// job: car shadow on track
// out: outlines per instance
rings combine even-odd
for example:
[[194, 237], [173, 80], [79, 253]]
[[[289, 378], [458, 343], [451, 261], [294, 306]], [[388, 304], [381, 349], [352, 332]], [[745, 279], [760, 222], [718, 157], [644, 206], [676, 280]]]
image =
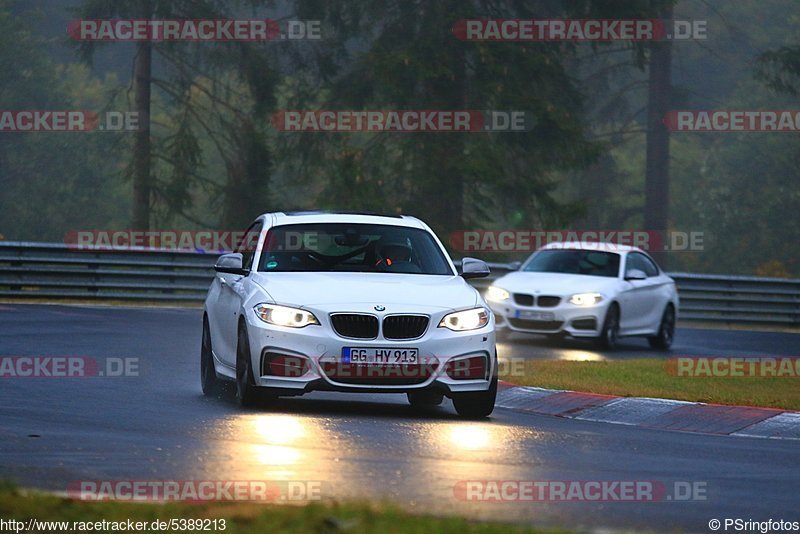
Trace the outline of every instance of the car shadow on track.
[[617, 347], [613, 350], [600, 349], [594, 339], [583, 339], [568, 337], [549, 337], [544, 335], [504, 332], [499, 331], [497, 340], [500, 357], [519, 357], [537, 359], [593, 359], [587, 356], [595, 355], [598, 359], [659, 358], [669, 357], [673, 352], [651, 349], [645, 337], [627, 337], [619, 339]]

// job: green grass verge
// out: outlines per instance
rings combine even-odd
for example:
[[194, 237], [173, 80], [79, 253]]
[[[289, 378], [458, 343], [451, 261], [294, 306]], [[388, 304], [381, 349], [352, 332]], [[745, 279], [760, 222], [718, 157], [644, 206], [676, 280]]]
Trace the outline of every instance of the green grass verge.
[[[553, 530], [543, 531], [509, 524], [476, 522], [457, 517], [439, 517], [410, 514], [391, 504], [358, 502], [346, 503], [315, 503], [302, 506], [220, 502], [195, 505], [175, 503], [168, 504], [78, 501], [40, 493], [23, 492], [6, 483], [0, 483], [0, 518], [7, 520], [27, 521], [32, 518], [41, 521], [66, 521], [70, 523], [68, 531], [73, 532], [73, 522], [127, 521], [151, 523], [156, 520], [187, 519], [225, 519], [225, 529], [221, 531], [219, 522], [216, 532], [227, 534], [277, 532], [318, 533], [341, 532], [444, 533], [513, 533], [558, 532]], [[199, 530], [167, 530], [159, 532], [195, 532]]]
[[521, 385], [623, 396], [651, 397], [720, 404], [766, 407], [793, 410], [800, 410], [800, 377], [679, 377], [669, 373], [665, 359], [636, 359], [598, 362], [588, 361], [568, 361], [554, 360], [526, 361], [524, 366], [509, 366], [509, 374], [500, 378]]

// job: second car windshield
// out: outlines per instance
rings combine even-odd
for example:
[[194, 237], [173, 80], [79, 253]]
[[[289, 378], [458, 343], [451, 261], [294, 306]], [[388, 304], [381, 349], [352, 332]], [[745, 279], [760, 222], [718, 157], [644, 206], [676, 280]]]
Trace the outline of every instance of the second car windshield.
[[618, 276], [620, 260], [619, 254], [599, 251], [575, 250], [544, 250], [536, 253], [528, 263], [523, 266], [522, 270], [529, 272], [542, 272], [575, 274], [610, 277]]
[[373, 272], [444, 275], [454, 275], [441, 249], [428, 232], [420, 229], [391, 225], [333, 223], [316, 223], [279, 226], [271, 229], [266, 238], [260, 260], [259, 271], [267, 272], [320, 271]]

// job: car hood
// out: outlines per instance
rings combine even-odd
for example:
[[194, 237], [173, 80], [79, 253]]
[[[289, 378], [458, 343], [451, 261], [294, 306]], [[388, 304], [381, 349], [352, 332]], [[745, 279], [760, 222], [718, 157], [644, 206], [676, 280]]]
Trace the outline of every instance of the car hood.
[[458, 276], [387, 273], [350, 273], [306, 272], [274, 273], [256, 273], [254, 280], [276, 303], [298, 307], [310, 307], [333, 310], [346, 308], [357, 309], [379, 305], [386, 306], [388, 311], [429, 311], [465, 308], [477, 305], [480, 299], [478, 292]]
[[493, 282], [494, 285], [513, 293], [523, 293], [555, 295], [565, 297], [576, 293], [589, 292], [604, 292], [613, 290], [619, 283], [618, 278], [558, 273], [522, 272], [513, 272], [502, 277]]

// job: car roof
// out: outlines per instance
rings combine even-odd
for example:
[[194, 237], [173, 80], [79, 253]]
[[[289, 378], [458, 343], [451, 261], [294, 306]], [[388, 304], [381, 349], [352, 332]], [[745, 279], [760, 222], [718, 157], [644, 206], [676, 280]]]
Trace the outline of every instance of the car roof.
[[264, 217], [272, 217], [274, 227], [292, 224], [329, 223], [374, 224], [419, 228], [430, 231], [426, 224], [415, 217], [395, 214], [382, 214], [370, 212], [353, 212], [341, 211], [337, 212], [317, 211], [288, 211], [282, 212], [264, 213]]
[[644, 252], [639, 248], [634, 246], [604, 242], [580, 241], [562, 241], [558, 242], [550, 242], [539, 250], [559, 249], [578, 250], [584, 250], [619, 253], [625, 253], [633, 251]]

